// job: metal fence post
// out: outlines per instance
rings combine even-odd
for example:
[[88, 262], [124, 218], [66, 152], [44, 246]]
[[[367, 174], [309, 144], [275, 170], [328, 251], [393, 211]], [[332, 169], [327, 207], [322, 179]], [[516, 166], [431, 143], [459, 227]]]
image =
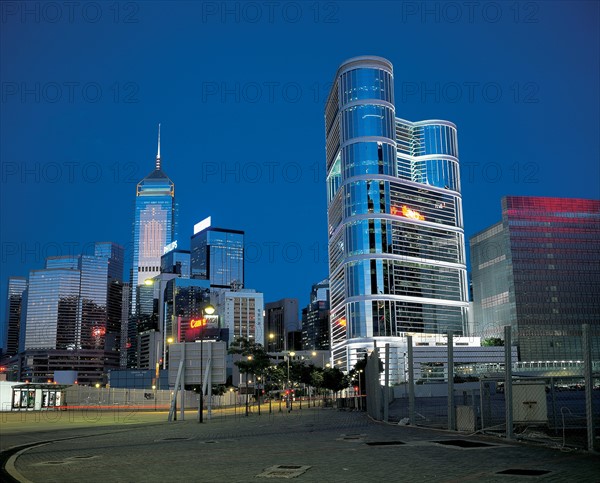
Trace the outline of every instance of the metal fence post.
[[513, 428], [513, 417], [512, 394], [512, 353], [511, 330], [511, 326], [505, 326], [504, 331], [505, 366], [505, 382], [504, 386], [505, 402], [506, 428], [506, 439], [514, 439]]
[[383, 403], [383, 419], [386, 423], [388, 421], [389, 409], [389, 392], [390, 358], [390, 344], [385, 344], [385, 376], [384, 380], [385, 382], [384, 386]]
[[582, 324], [582, 343], [584, 363], [585, 398], [587, 437], [587, 447], [588, 451], [593, 451], [594, 449], [593, 407], [592, 402], [593, 381], [592, 376], [592, 362], [591, 349], [590, 328], [588, 324]]
[[455, 430], [456, 428], [454, 404], [454, 368], [453, 345], [453, 333], [448, 331], [447, 338], [447, 353], [448, 393], [447, 410], [448, 430]]
[[409, 420], [410, 424], [416, 424], [415, 413], [415, 389], [413, 358], [413, 347], [412, 336], [407, 336], [408, 369], [408, 373], [409, 405]]

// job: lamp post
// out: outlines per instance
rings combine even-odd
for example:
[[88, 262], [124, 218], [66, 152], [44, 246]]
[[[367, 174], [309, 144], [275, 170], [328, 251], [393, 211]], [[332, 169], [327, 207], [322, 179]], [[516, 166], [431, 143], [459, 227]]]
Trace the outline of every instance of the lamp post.
[[172, 344], [174, 341], [173, 337], [169, 337], [166, 339], [166, 343], [164, 347], [163, 359], [162, 368], [164, 370], [166, 370], [167, 359], [168, 353], [168, 345]]
[[[204, 390], [203, 385], [204, 385], [203, 362], [203, 353], [204, 333], [204, 329], [206, 326], [206, 315], [213, 315], [216, 309], [210, 304], [203, 308], [204, 322], [200, 329], [200, 350], [200, 388], [199, 403], [198, 414], [199, 412], [198, 421], [199, 423], [203, 423], [203, 418]], [[210, 419], [210, 413], [209, 416]]]
[[295, 352], [291, 351], [288, 353], [287, 360], [287, 380], [288, 392], [287, 396], [288, 396], [287, 400], [288, 412], [290, 412], [293, 408], [292, 397], [290, 385], [291, 384], [290, 377], [290, 357], [291, 357], [295, 356]]
[[361, 374], [363, 371], [364, 370], [360, 369], [358, 371], [358, 378], [359, 382], [358, 389], [359, 402], [358, 407], [359, 405], [359, 410], [362, 410], [362, 393], [361, 378]]
[[[248, 392], [249, 388], [248, 377], [248, 370], [246, 373], [246, 387], [245, 412], [245, 416], [248, 417], [249, 413], [249, 405]], [[247, 356], [248, 361], [252, 361], [252, 355], [248, 355], [250, 356]]]

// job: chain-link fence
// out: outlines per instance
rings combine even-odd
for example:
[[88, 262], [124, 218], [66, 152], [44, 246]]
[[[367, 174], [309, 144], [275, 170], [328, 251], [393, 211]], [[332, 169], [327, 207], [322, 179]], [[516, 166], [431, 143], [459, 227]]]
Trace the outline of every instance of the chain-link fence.
[[434, 346], [420, 347], [409, 336], [406, 365], [406, 382], [393, 386], [393, 399], [389, 407], [388, 421], [474, 433], [494, 434], [511, 439], [531, 440], [560, 447], [591, 449], [600, 449], [600, 362], [592, 361], [588, 343], [583, 339], [584, 361], [518, 362], [516, 348], [510, 344], [510, 330], [505, 331], [505, 346], [461, 348], [450, 334], [445, 341]]

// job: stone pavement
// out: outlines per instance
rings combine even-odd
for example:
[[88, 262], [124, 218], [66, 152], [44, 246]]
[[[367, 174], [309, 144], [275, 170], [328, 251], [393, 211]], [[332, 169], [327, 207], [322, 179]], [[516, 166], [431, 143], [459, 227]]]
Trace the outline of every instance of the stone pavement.
[[[505, 482], [537, 480], [547, 482], [600, 482], [600, 456], [592, 454], [510, 442], [496, 438], [464, 435], [460, 433], [373, 422], [364, 413], [346, 412], [328, 408], [303, 409], [280, 413], [217, 418], [199, 425], [191, 412], [186, 414], [186, 421], [166, 422], [166, 413], [137, 413], [129, 416], [105, 414], [92, 423], [92, 418], [65, 417], [54, 423], [47, 421], [13, 421], [14, 414], [2, 418], [2, 434], [3, 463], [17, 481], [48, 482], [174, 482], [178, 481], [213, 482], [283, 481], [286, 476], [295, 476], [296, 481], [344, 482], [351, 481]], [[526, 475], [499, 474], [508, 470], [516, 470]], [[274, 472], [270, 478], [257, 476], [270, 469]], [[32, 444], [18, 453], [16, 445]], [[11, 481], [5, 474], [2, 481]], [[532, 472], [546, 472], [536, 476]]]

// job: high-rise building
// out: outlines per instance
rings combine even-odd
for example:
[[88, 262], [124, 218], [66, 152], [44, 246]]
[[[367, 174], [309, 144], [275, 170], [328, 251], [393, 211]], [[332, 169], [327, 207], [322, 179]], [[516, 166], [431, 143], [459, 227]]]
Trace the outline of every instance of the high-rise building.
[[27, 299], [23, 344], [22, 377], [38, 383], [53, 377], [53, 370], [66, 369], [81, 371], [79, 383], [101, 381], [106, 370], [118, 367], [121, 330], [123, 248], [113, 243], [96, 243], [94, 255], [83, 255], [51, 257], [46, 260], [46, 269], [30, 271]]
[[[331, 347], [335, 364], [348, 371], [374, 343], [391, 345], [391, 359], [398, 360], [403, 356], [401, 340], [408, 333], [461, 334], [467, 319], [468, 300], [456, 126], [452, 122], [437, 120], [412, 122], [397, 118], [395, 113], [392, 63], [380, 57], [366, 56], [350, 59], [342, 64], [335, 75], [325, 111], [329, 257]], [[399, 380], [400, 376], [391, 366], [392, 380]]]
[[136, 315], [139, 310], [139, 288], [144, 286], [145, 281], [159, 275], [161, 266], [161, 260], [165, 247], [176, 240], [177, 228], [177, 219], [174, 184], [162, 170], [160, 150], [160, 126], [159, 124], [158, 149], [156, 158], [155, 169], [137, 184], [133, 231], [133, 263], [130, 281], [132, 289], [131, 306], [131, 314]]
[[233, 342], [236, 338], [243, 338], [260, 343], [264, 342], [264, 320], [263, 316], [264, 308], [264, 299], [263, 294], [251, 289], [242, 289], [238, 291], [220, 291], [216, 293], [217, 304], [216, 305], [216, 313], [219, 318], [219, 323], [220, 327], [228, 329], [229, 333], [229, 343]]
[[211, 287], [229, 289], [244, 288], [244, 231], [223, 229], [210, 226], [210, 217], [196, 225], [191, 241], [191, 277], [201, 279], [210, 280]]
[[21, 320], [23, 305], [24, 294], [27, 289], [27, 279], [23, 277], [9, 277], [7, 292], [6, 322], [6, 334], [4, 352], [4, 356], [15, 356], [19, 351], [19, 342], [21, 327]]
[[129, 318], [131, 291], [131, 284], [127, 282], [123, 284], [121, 312], [121, 329], [120, 352], [120, 368], [123, 369], [135, 366], [135, 350], [132, 350], [133, 344], [137, 334], [135, 325], [130, 323], [133, 319]]
[[324, 280], [312, 286], [309, 305], [302, 310], [302, 347], [306, 350], [330, 350], [329, 323], [329, 285], [328, 280]]
[[487, 338], [495, 337], [504, 338], [503, 326], [511, 326], [513, 343], [518, 344], [520, 361], [580, 360], [582, 356], [581, 337], [581, 324], [590, 324], [592, 331], [592, 346], [595, 360], [600, 358], [600, 218], [600, 200], [516, 196], [502, 197], [502, 220], [470, 238], [474, 310], [475, 335]]
[[166, 252], [161, 258], [161, 273], [168, 273], [175, 274], [183, 278], [190, 278], [191, 272], [191, 258], [190, 251], [186, 250], [173, 249]]
[[265, 341], [260, 341], [269, 352], [279, 352], [294, 348], [289, 343], [288, 334], [299, 330], [298, 310], [298, 300], [293, 298], [285, 298], [278, 301], [265, 304]]
[[185, 340], [187, 332], [194, 320], [203, 319], [205, 307], [211, 303], [210, 296], [210, 284], [208, 280], [195, 279], [179, 277], [167, 282], [164, 297], [165, 310], [164, 323], [167, 338], [171, 337], [175, 342], [181, 342]]

